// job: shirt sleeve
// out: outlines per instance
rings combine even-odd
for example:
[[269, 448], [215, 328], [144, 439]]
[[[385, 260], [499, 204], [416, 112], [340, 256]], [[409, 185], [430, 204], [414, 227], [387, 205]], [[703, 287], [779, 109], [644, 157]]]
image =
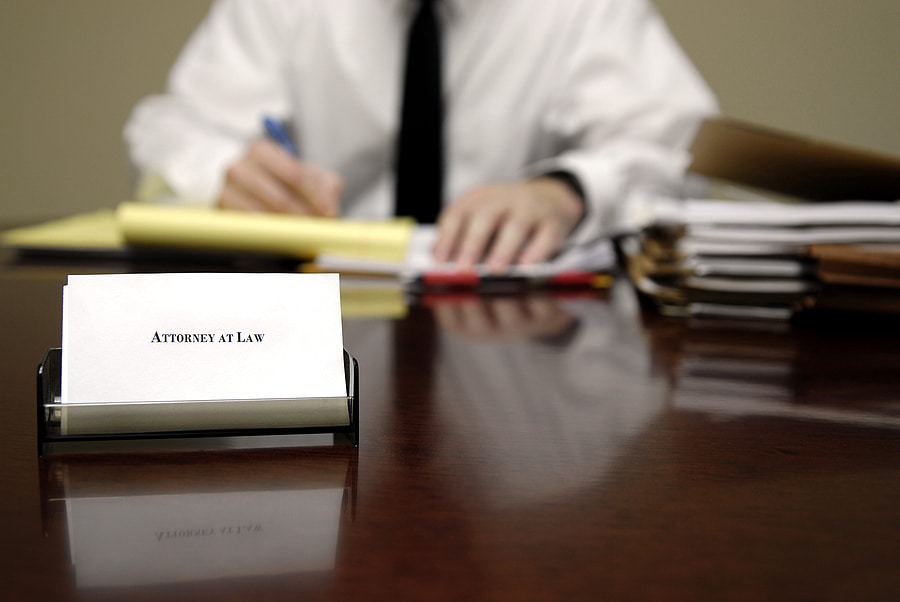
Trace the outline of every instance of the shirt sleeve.
[[561, 170], [573, 174], [582, 186], [586, 203], [586, 214], [570, 238], [570, 244], [579, 245], [622, 230], [630, 223], [629, 200], [648, 194], [678, 194], [689, 159], [687, 148], [701, 119], [718, 111], [714, 96], [676, 42], [659, 14], [645, 0], [610, 0], [605, 2], [587, 3], [579, 35], [574, 41], [573, 59], [557, 100], [547, 115], [545, 127], [563, 141], [565, 150], [555, 157], [528, 167], [531, 175]]
[[124, 128], [124, 136], [130, 159], [139, 179], [138, 187], [159, 195], [165, 191], [182, 202], [210, 205], [221, 189], [223, 173], [243, 152], [248, 141], [260, 135], [263, 112], [279, 118], [287, 113], [288, 98], [282, 74], [283, 54], [281, 50], [286, 24], [292, 17], [289, 2], [257, 0], [217, 0], [204, 20], [186, 44], [169, 75], [166, 93], [145, 98], [135, 107]]

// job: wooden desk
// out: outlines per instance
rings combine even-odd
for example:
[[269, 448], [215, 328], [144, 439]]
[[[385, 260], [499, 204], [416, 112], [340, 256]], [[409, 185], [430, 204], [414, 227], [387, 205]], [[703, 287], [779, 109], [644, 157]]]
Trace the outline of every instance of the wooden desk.
[[[357, 453], [344, 447], [169, 453], [120, 453], [40, 463], [36, 454], [34, 369], [44, 349], [59, 343], [62, 284], [66, 274], [131, 266], [6, 266], [0, 270], [0, 519], [4, 600], [678, 600], [885, 600], [900, 597], [900, 355], [896, 328], [829, 323], [756, 329], [689, 323], [640, 312], [627, 287], [587, 299], [461, 299], [414, 306], [402, 320], [375, 317], [345, 321], [345, 344], [361, 365], [361, 445]], [[94, 496], [127, 504], [144, 496], [245, 494], [251, 523], [266, 526], [273, 492], [342, 487], [335, 540], [318, 551], [300, 537], [286, 542], [289, 558], [261, 549], [256, 562], [218, 578], [201, 555], [166, 573], [147, 566], [90, 566], [94, 557], [71, 558], [71, 550], [115, 542], [116, 526], [102, 524], [70, 541], [66, 499]], [[306, 552], [329, 561], [324, 569], [303, 570]], [[84, 585], [107, 577], [118, 574], [119, 586]], [[394, 339], [408, 353], [393, 353]]]

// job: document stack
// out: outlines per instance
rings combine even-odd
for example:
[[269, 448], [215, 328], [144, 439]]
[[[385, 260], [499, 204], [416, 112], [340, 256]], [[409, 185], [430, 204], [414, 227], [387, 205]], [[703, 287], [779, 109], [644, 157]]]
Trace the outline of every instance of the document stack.
[[722, 315], [732, 317], [785, 319], [811, 308], [900, 314], [900, 159], [777, 131], [725, 118], [705, 120], [691, 145], [692, 162], [688, 171], [704, 185], [681, 199], [655, 200], [640, 208], [622, 245], [630, 274], [639, 290], [655, 301], [664, 312], [681, 315]]
[[851, 201], [826, 203], [698, 199], [676, 200], [659, 200], [645, 228], [621, 241], [630, 276], [638, 289], [657, 302], [663, 313], [683, 315], [721, 315], [731, 317], [788, 319], [797, 311], [812, 308], [900, 313], [900, 203]]

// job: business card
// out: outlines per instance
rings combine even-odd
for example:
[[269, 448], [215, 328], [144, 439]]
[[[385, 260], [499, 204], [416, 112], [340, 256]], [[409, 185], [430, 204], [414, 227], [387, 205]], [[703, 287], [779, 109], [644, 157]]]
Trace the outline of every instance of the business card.
[[70, 275], [63, 292], [62, 403], [149, 402], [346, 397], [340, 305], [339, 276], [331, 274], [249, 273], [173, 273], [161, 274]]

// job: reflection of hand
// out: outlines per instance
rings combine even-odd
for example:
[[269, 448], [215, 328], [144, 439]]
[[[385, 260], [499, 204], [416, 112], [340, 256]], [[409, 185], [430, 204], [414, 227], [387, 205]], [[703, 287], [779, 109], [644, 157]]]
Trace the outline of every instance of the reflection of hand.
[[217, 200], [217, 205], [222, 208], [320, 216], [336, 216], [339, 211], [339, 204], [343, 186], [342, 182], [336, 174], [313, 165], [299, 161], [275, 143], [268, 140], [259, 140], [251, 145], [244, 156], [228, 168], [223, 188]]
[[560, 248], [563, 242], [582, 216], [584, 211], [583, 203], [567, 185], [555, 178], [543, 177], [528, 181], [491, 185], [478, 188], [461, 197], [445, 209], [439, 219], [439, 236], [434, 248], [435, 259], [440, 262], [455, 262], [462, 268], [469, 268], [482, 261], [493, 271], [502, 271], [514, 263], [529, 264], [544, 261]]
[[561, 334], [576, 322], [576, 318], [562, 307], [554, 299], [546, 297], [528, 297], [486, 298], [475, 297], [468, 299], [449, 301], [444, 303], [436, 302], [433, 306], [437, 322], [441, 329], [469, 338], [480, 340], [554, 337]]

